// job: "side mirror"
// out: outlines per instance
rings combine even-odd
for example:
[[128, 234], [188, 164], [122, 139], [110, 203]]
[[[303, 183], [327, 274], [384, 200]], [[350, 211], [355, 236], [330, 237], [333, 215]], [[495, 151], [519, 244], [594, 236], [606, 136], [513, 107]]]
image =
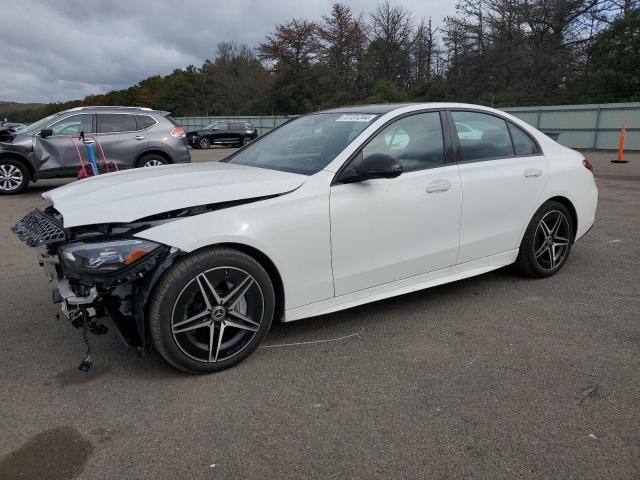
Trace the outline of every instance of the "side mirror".
[[40, 131], [40, 137], [42, 138], [46, 138], [53, 135], [53, 133], [52, 129], [44, 129]]
[[403, 168], [400, 162], [390, 155], [379, 153], [375, 153], [363, 158], [362, 151], [357, 158], [339, 175], [338, 182], [343, 183], [351, 183], [365, 181], [370, 179], [389, 178], [395, 178], [402, 174]]

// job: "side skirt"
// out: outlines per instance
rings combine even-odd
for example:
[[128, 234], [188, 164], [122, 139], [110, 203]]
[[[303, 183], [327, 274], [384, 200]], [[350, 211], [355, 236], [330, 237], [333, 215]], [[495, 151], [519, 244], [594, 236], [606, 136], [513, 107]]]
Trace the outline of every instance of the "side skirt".
[[283, 322], [288, 322], [310, 317], [331, 313], [364, 304], [428, 288], [482, 274], [511, 264], [515, 262], [518, 254], [518, 248], [510, 251], [457, 265], [443, 269], [377, 286], [303, 306], [287, 310], [284, 315]]

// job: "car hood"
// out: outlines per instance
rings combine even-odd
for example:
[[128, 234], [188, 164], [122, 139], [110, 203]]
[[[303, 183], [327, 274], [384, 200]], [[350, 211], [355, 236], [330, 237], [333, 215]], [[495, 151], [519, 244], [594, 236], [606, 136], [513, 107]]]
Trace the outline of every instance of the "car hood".
[[62, 214], [65, 228], [102, 223], [128, 223], [145, 217], [183, 208], [283, 194], [294, 190], [304, 183], [308, 177], [296, 174], [226, 163], [210, 162], [195, 164], [180, 164], [127, 170], [81, 180], [44, 193], [43, 197], [53, 202], [54, 208]]
[[32, 144], [32, 137], [29, 135], [23, 135], [18, 132], [10, 132], [5, 130], [0, 132], [0, 151], [14, 151], [23, 152], [31, 148]]

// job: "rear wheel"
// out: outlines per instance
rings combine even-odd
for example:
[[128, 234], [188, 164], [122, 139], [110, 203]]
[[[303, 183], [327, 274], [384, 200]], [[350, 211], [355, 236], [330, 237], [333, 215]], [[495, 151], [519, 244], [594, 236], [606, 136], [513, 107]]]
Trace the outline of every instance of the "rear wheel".
[[211, 146], [210, 140], [209, 139], [205, 137], [201, 137], [198, 142], [199, 149], [200, 148], [205, 149], [209, 149]]
[[154, 291], [149, 306], [149, 328], [154, 344], [162, 356], [177, 369], [192, 373], [207, 373], [219, 371], [233, 366], [248, 357], [257, 347], [269, 330], [274, 313], [275, 295], [269, 276], [259, 263], [251, 257], [234, 249], [213, 247], [189, 256], [176, 263], [163, 277]]
[[0, 159], [0, 195], [18, 194], [23, 192], [27, 187], [29, 183], [29, 171], [22, 162], [9, 158]]
[[532, 277], [545, 277], [550, 276], [558, 272], [567, 260], [571, 250], [574, 231], [570, 213], [564, 205], [556, 201], [548, 201], [535, 214], [527, 228], [521, 244], [516, 265], [522, 273]]
[[160, 155], [151, 153], [153, 154], [146, 154], [141, 157], [138, 161], [136, 165], [138, 168], [143, 167], [151, 167], [164, 165], [169, 164], [169, 161], [164, 157]]

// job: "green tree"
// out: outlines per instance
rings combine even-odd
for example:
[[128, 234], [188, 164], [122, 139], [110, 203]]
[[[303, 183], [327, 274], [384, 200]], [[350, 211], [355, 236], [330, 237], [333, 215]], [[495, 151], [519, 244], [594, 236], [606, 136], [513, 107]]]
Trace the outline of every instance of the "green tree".
[[588, 58], [584, 70], [584, 75], [578, 82], [578, 88], [581, 94], [581, 100], [596, 102], [640, 101], [640, 9], [629, 10], [625, 16], [614, 21], [611, 25], [596, 36], [588, 50]]

